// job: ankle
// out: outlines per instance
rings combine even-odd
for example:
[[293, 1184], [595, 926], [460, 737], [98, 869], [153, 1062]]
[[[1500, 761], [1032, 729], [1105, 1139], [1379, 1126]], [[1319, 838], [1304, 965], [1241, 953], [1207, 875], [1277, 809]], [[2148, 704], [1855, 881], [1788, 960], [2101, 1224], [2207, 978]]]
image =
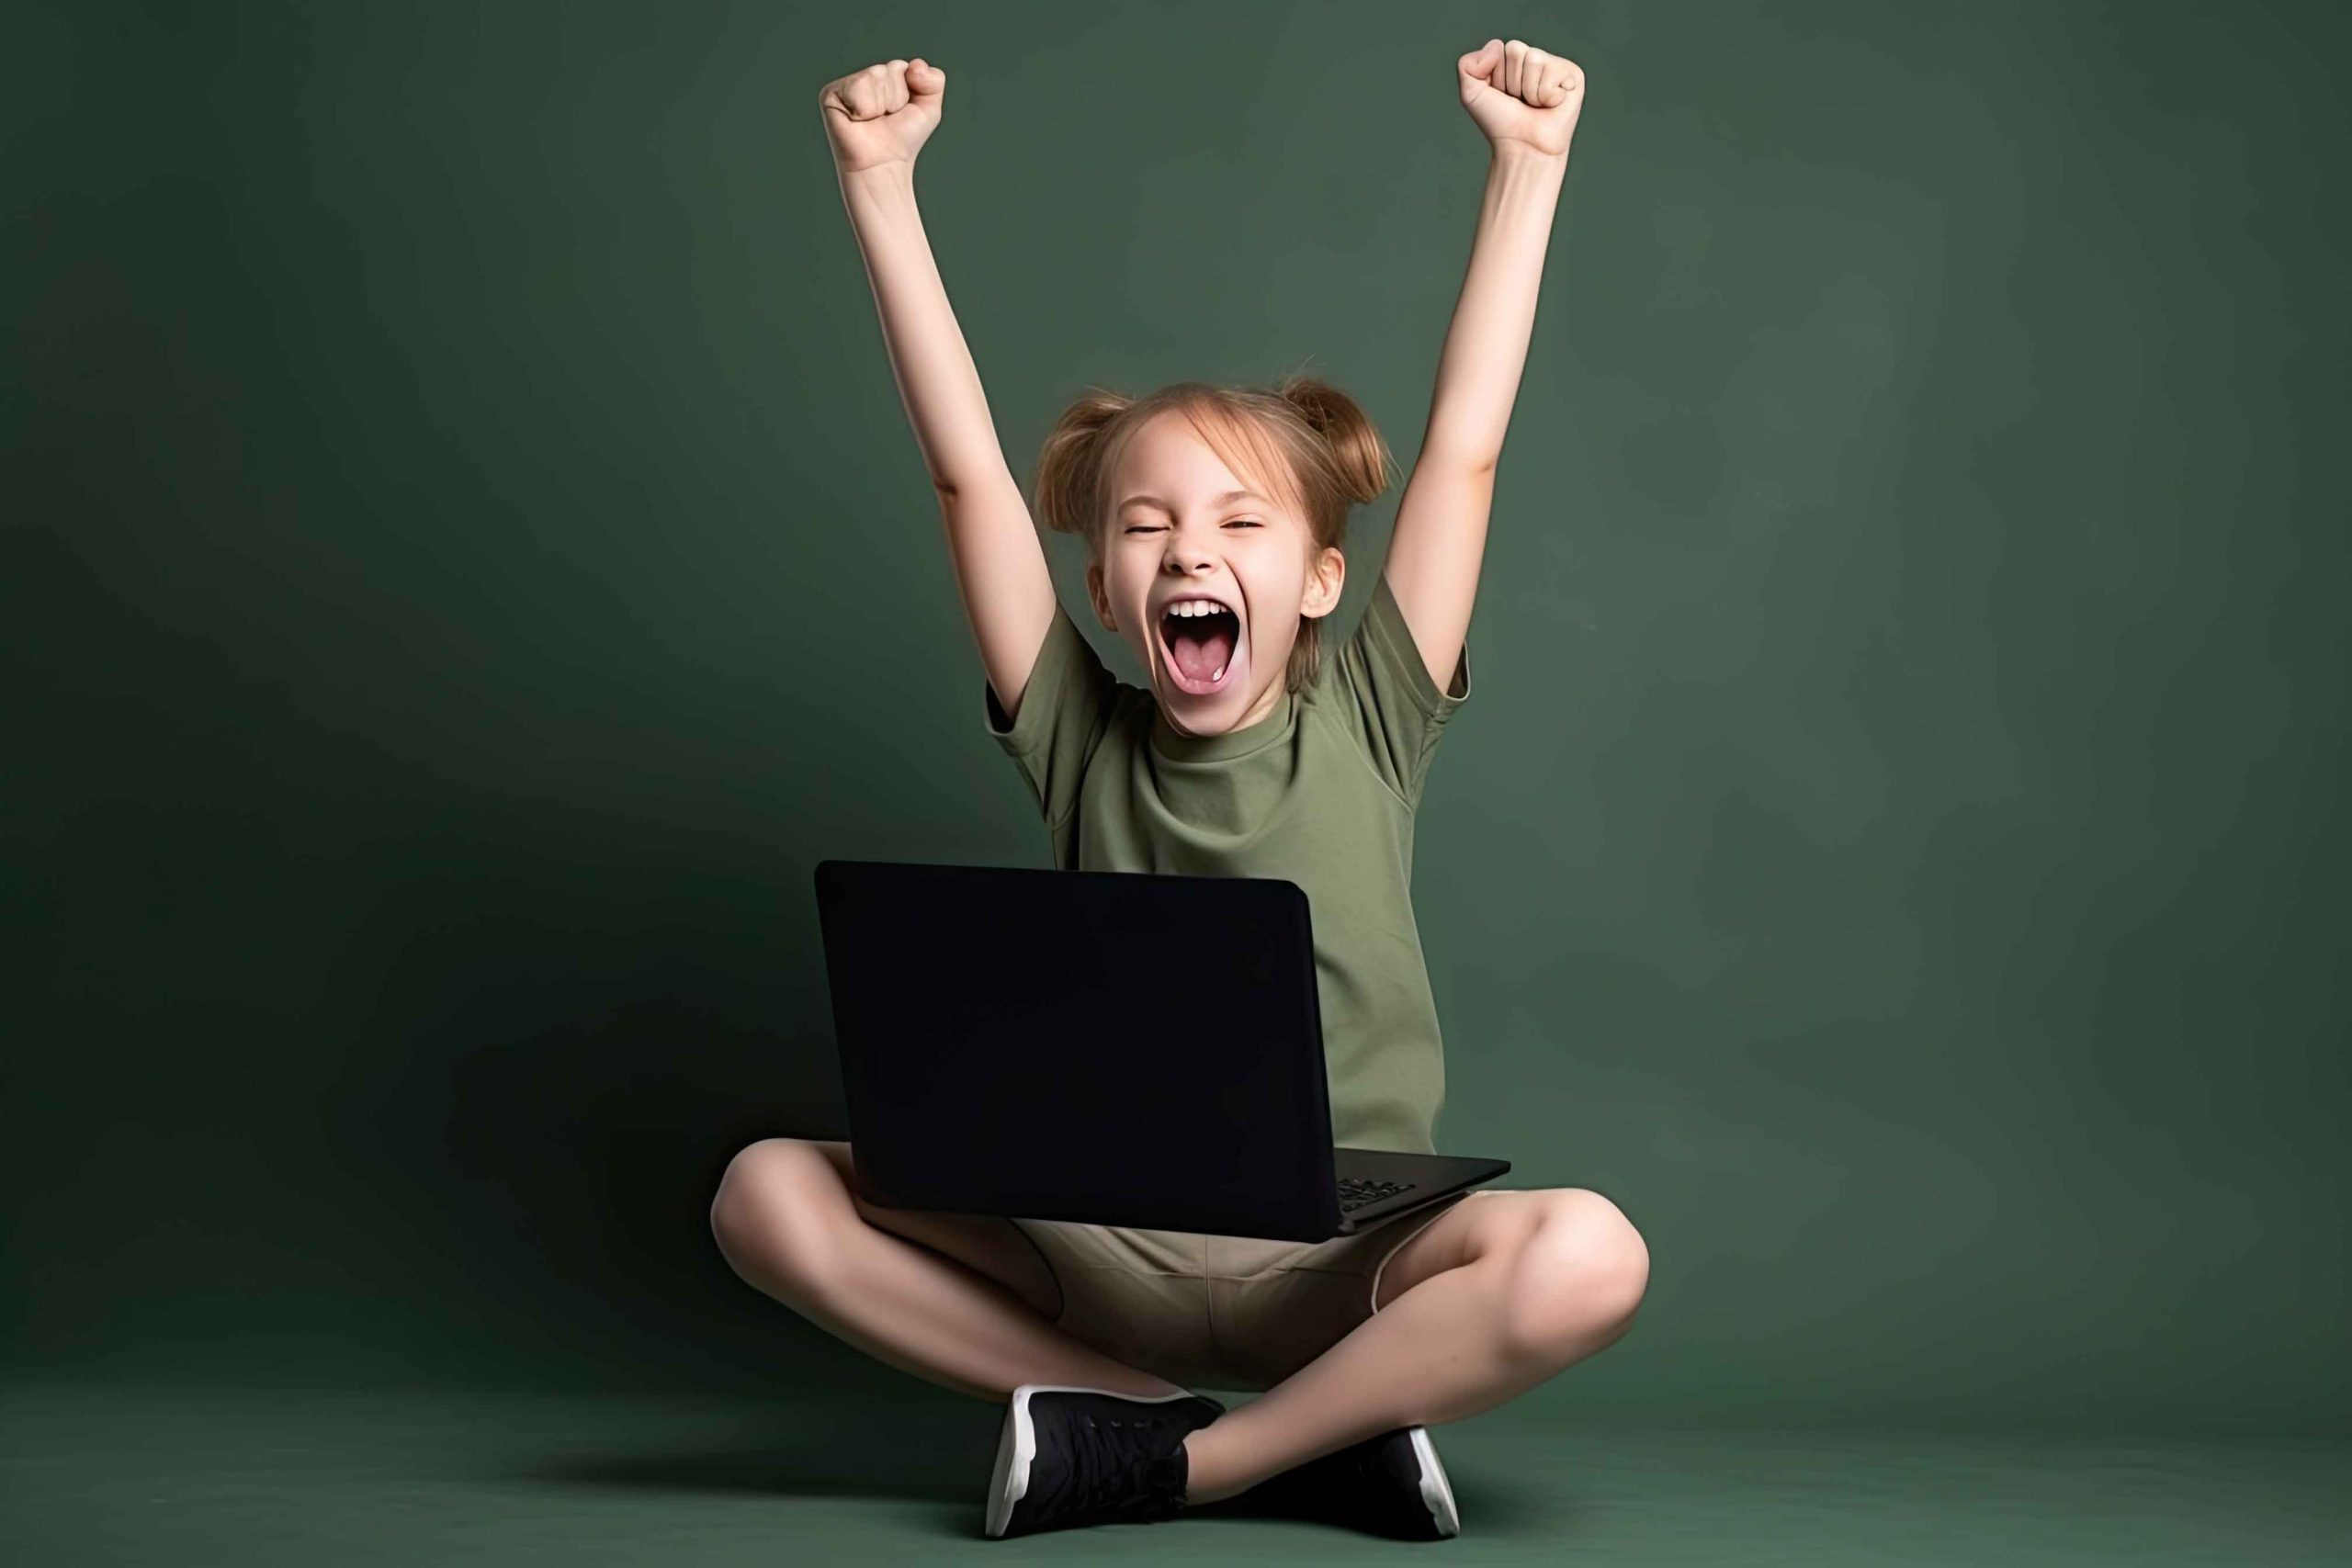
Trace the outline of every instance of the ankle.
[[1233, 1484], [1220, 1450], [1223, 1438], [1211, 1436], [1218, 1421], [1188, 1433], [1182, 1445], [1187, 1467], [1185, 1502], [1188, 1506], [1196, 1506], [1223, 1500], [1247, 1489], [1245, 1485]]

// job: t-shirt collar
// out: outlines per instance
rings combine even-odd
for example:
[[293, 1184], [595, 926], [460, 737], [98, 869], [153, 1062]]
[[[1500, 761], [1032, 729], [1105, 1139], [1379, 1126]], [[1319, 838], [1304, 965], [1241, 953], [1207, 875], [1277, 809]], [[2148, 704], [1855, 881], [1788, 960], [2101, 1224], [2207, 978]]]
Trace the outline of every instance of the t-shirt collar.
[[1227, 761], [1250, 753], [1279, 739], [1290, 727], [1296, 713], [1297, 696], [1285, 686], [1273, 710], [1261, 719], [1237, 730], [1209, 736], [1188, 736], [1172, 728], [1156, 696], [1152, 699], [1151, 748], [1159, 757], [1177, 762], [1206, 762]]

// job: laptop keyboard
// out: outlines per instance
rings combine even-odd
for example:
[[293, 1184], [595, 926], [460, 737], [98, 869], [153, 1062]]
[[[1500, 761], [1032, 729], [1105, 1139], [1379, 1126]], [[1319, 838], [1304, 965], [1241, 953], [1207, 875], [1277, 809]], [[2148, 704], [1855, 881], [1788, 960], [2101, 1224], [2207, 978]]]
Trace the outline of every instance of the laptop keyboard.
[[1341, 1177], [1338, 1179], [1338, 1190], [1342, 1212], [1351, 1212], [1367, 1204], [1413, 1189], [1417, 1183]]

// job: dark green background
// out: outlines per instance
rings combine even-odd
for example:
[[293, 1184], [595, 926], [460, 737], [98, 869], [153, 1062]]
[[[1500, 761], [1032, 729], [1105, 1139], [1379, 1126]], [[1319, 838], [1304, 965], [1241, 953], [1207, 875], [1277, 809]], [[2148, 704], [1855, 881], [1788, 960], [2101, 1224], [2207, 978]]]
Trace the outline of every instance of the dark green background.
[[[903, 1382], [734, 1279], [706, 1230], [712, 1184], [751, 1137], [842, 1133], [809, 871], [827, 856], [1048, 864], [1024, 787], [983, 731], [980, 673], [813, 106], [824, 81], [894, 54], [949, 68], [947, 116], [918, 175], [926, 223], [1015, 473], [1083, 386], [1268, 380], [1302, 363], [1363, 400], [1409, 468], [1478, 208], [1486, 147], [1454, 99], [1453, 57], [1498, 34], [1568, 53], [1591, 77], [1499, 483], [1472, 643], [1481, 686], [1447, 740], [1422, 814], [1415, 892], [1450, 1054], [1442, 1146], [1513, 1159], [1513, 1186], [1589, 1185], [1624, 1206], [1653, 1248], [1651, 1295], [1630, 1338], [1532, 1398], [1591, 1412], [2318, 1432], [2346, 1428], [2345, 365], [2340, 13], [2324, 6], [1413, 6], [918, 7], [822, 15], [755, 6], [59, 6], [14, 15], [6, 56], [6, 1354], [19, 1375], [746, 1391]], [[1343, 625], [1366, 600], [1396, 493], [1359, 518]], [[1080, 604], [1075, 542], [1050, 541], [1067, 602]]]

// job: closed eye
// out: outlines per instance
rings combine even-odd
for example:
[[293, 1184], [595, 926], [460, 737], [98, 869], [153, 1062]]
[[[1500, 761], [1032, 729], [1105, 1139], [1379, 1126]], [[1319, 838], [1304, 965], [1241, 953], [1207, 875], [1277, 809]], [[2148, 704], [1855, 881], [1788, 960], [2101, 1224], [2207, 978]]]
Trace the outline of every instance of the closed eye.
[[[1228, 521], [1226, 526], [1238, 526], [1263, 527], [1262, 523], [1253, 519], [1236, 519]], [[1158, 531], [1162, 525], [1131, 525], [1126, 526], [1124, 532], [1128, 534], [1148, 531]]]

